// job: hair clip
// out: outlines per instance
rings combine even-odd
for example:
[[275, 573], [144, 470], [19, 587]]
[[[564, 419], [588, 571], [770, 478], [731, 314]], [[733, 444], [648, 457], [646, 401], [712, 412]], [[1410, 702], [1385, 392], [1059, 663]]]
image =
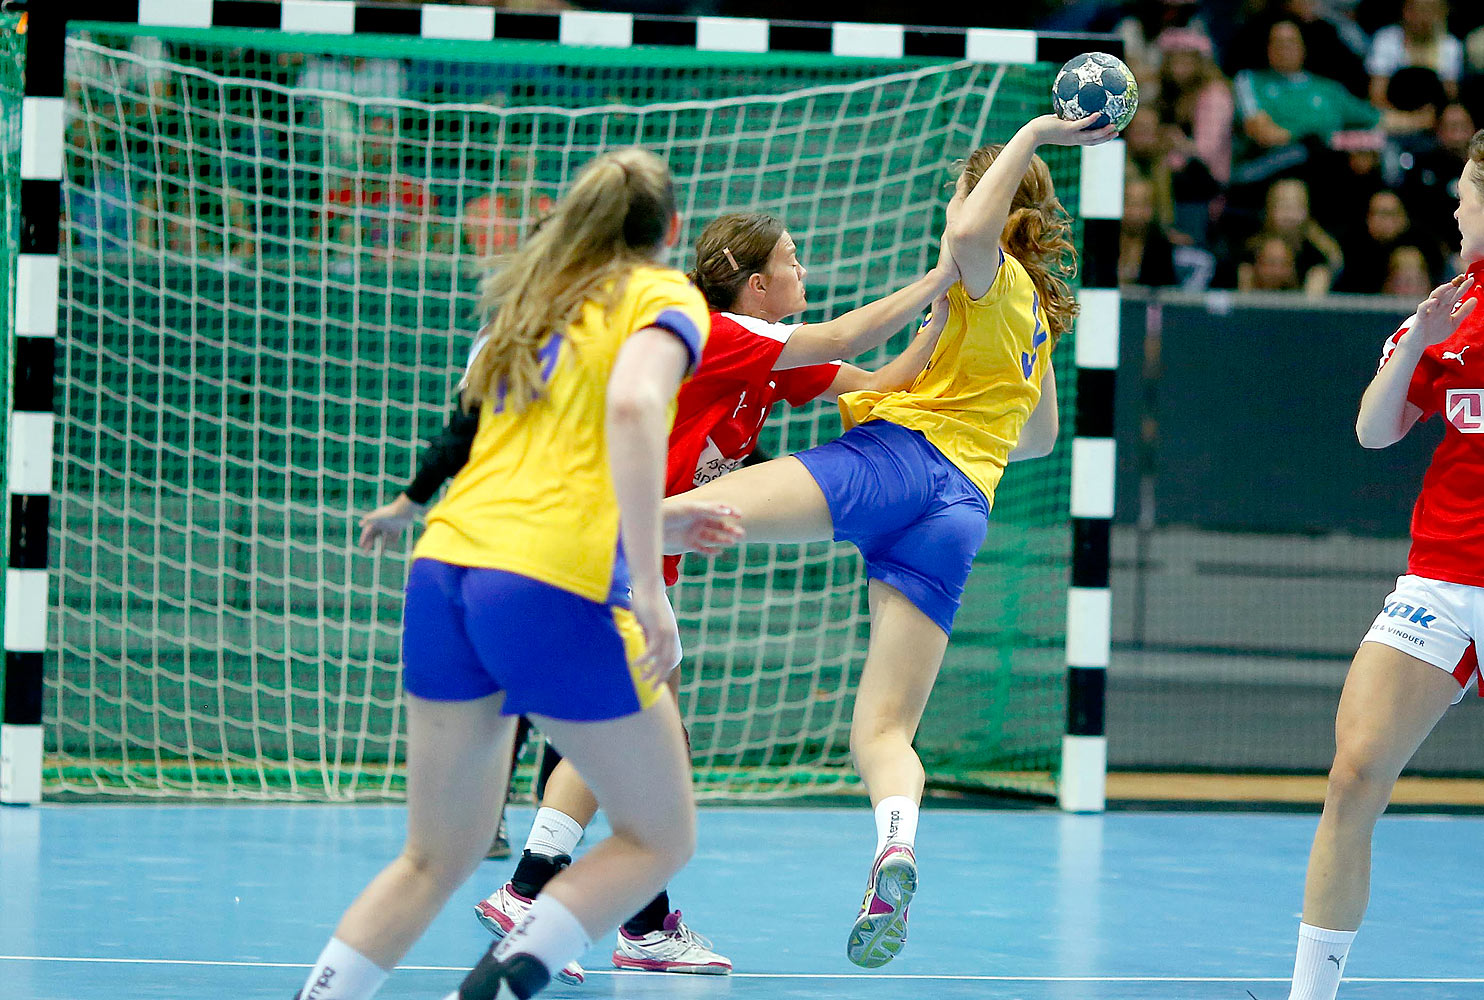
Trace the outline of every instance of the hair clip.
[[734, 273], [740, 271], [740, 267], [729, 248], [723, 248], [722, 253], [730, 264]]

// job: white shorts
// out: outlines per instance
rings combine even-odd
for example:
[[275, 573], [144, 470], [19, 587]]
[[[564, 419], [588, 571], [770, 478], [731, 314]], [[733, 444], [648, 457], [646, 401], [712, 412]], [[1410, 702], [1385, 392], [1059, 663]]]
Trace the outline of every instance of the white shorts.
[[1484, 588], [1440, 581], [1409, 574], [1401, 576], [1363, 640], [1390, 646], [1450, 673], [1461, 687], [1455, 705], [1478, 679], [1479, 671], [1475, 641], [1484, 623]]

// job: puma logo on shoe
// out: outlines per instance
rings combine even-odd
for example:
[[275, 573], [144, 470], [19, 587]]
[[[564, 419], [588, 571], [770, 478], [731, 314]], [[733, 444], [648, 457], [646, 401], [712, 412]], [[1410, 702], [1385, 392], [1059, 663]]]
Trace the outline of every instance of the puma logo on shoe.
[[1465, 363], [1462, 355], [1473, 345], [1466, 345], [1456, 352], [1447, 351], [1443, 352], [1442, 357], [1443, 361], [1452, 360], [1456, 360], [1461, 366]]

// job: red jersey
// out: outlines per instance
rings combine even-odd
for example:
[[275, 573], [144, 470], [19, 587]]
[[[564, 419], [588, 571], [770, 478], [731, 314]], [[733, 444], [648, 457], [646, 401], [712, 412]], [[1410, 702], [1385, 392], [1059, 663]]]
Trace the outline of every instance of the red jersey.
[[[735, 469], [752, 451], [772, 406], [781, 398], [796, 407], [815, 399], [828, 388], [838, 374], [838, 361], [776, 371], [772, 368], [797, 325], [774, 324], [752, 317], [713, 311], [711, 333], [694, 374], [678, 391], [676, 415], [669, 440], [665, 492], [667, 496], [683, 493]], [[666, 556], [664, 565], [666, 584], [673, 585], [678, 579], [679, 556]]]
[[348, 179], [326, 192], [327, 202], [326, 217], [332, 224], [330, 240], [355, 238], [338, 232], [339, 224], [346, 221], [359, 221], [362, 249], [385, 252], [404, 248], [430, 213], [436, 209], [436, 200], [421, 182], [407, 177], [384, 175], [367, 175]]
[[521, 232], [538, 218], [547, 215], [554, 209], [555, 202], [549, 195], [539, 194], [530, 199], [531, 218], [524, 217], [521, 196], [508, 197], [501, 192], [477, 196], [465, 204], [463, 212], [464, 239], [467, 247], [480, 258], [514, 250], [518, 244]]
[[[1484, 301], [1480, 302], [1449, 339], [1424, 350], [1408, 388], [1407, 400], [1422, 410], [1421, 420], [1441, 413], [1448, 424], [1430, 462], [1413, 514], [1407, 573], [1447, 582], [1472, 586], [1484, 586], [1484, 475]], [[1388, 340], [1380, 363], [1385, 366], [1402, 334], [1410, 329], [1416, 319], [1415, 314]], [[1479, 299], [1484, 291], [1477, 283], [1484, 281], [1484, 261], [1475, 262], [1469, 270], [1476, 284], [1467, 297]]]

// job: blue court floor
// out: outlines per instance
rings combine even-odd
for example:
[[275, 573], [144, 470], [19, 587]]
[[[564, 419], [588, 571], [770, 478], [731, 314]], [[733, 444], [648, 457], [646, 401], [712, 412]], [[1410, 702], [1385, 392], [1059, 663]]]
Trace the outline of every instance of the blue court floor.
[[[813, 998], [993, 998], [997, 1000], [1245, 1000], [1249, 989], [1261, 1000], [1285, 1000], [1313, 815], [1134, 812], [1082, 818], [1052, 812], [927, 810], [918, 841], [922, 886], [912, 909], [911, 939], [901, 958], [875, 973], [854, 968], [844, 957], [844, 937], [859, 903], [874, 840], [870, 814], [864, 809], [714, 808], [702, 811], [699, 854], [671, 889], [688, 922], [733, 959], [738, 973], [729, 979], [607, 972], [611, 939], [583, 959], [593, 973], [583, 988], [552, 987], [544, 996], [670, 1000]], [[0, 999], [81, 1000], [86, 997], [290, 999], [344, 907], [401, 844], [402, 809], [382, 806], [51, 806], [0, 809]], [[1342, 998], [1354, 1000], [1478, 1000], [1484, 996], [1484, 960], [1477, 945], [1484, 909], [1476, 855], [1484, 838], [1484, 818], [1399, 816], [1381, 821], [1371, 914], [1352, 954]], [[510, 862], [487, 862], [435, 923], [380, 996], [438, 998], [451, 991], [488, 942], [471, 906], [508, 876]], [[522, 836], [532, 813], [512, 809], [511, 834]]]

